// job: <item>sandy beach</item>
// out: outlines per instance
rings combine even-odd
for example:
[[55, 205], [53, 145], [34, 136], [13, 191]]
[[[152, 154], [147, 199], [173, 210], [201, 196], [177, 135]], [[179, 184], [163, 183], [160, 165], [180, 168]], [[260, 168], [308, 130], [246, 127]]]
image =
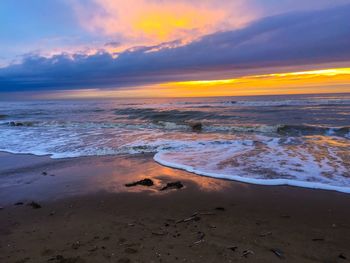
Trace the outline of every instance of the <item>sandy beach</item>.
[[[281, 186], [275, 187], [260, 186], [202, 177], [185, 172], [164, 167], [154, 162], [151, 155], [92, 157], [54, 160], [47, 157], [1, 153], [0, 230], [0, 262], [67, 262], [253, 262], [347, 262], [350, 257], [350, 196], [342, 193]], [[147, 186], [124, 187], [126, 183], [134, 182], [146, 178], [151, 179], [155, 185]], [[166, 183], [180, 181], [184, 187], [159, 191]]]
[[178, 1], [162, 0], [0, 0], [0, 263], [284, 263], [350, 263], [350, 0], [182, 0]]

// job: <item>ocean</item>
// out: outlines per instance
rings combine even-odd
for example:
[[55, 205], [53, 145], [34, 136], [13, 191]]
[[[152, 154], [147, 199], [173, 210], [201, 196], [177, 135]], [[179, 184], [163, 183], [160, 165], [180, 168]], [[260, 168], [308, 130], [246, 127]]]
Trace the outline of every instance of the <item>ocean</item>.
[[324, 94], [316, 95], [259, 96], [255, 97], [132, 99], [62, 100], [20, 101], [0, 101], [0, 151], [41, 155], [49, 155], [53, 158], [70, 158], [84, 156], [94, 156], [154, 153], [154, 160], [160, 164], [189, 171], [200, 175], [265, 185], [288, 185], [337, 191], [350, 193], [350, 94]]

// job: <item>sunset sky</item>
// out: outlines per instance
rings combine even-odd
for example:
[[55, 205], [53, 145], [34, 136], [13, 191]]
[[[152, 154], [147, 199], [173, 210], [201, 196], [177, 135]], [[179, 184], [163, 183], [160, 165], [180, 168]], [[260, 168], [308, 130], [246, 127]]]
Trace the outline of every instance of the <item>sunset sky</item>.
[[128, 0], [52, 0], [48, 1], [34, 0], [2, 0], [0, 4], [0, 92], [9, 97], [15, 92], [24, 92], [25, 96], [43, 96], [55, 98], [121, 96], [132, 97], [173, 96], [210, 96], [350, 92], [350, 0], [231, 0]]

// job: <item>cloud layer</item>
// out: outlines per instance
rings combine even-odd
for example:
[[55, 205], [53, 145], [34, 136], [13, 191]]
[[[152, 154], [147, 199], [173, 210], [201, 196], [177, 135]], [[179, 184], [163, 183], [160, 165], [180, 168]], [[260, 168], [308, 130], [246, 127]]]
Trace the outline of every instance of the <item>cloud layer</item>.
[[21, 64], [13, 65], [0, 69], [0, 91], [7, 91], [50, 89], [65, 89], [95, 87], [114, 87], [144, 83], [156, 82], [183, 79], [183, 75], [196, 71], [257, 68], [271, 66], [282, 66], [312, 64], [327, 62], [350, 61], [350, 25], [348, 21], [350, 13], [350, 5], [323, 10], [296, 12], [264, 18], [251, 23], [243, 28], [210, 34], [202, 37], [185, 45], [177, 45], [173, 42], [150, 46], [143, 46], [127, 50], [116, 55], [101, 51], [93, 55], [79, 54], [68, 55], [62, 54], [47, 58], [36, 55], [31, 55], [25, 58]]
[[88, 5], [86, 1], [71, 1], [75, 11], [83, 27], [92, 32], [118, 38], [130, 43], [139, 44], [152, 44], [179, 39], [184, 39], [188, 38], [193, 39], [201, 35], [211, 33], [220, 30], [236, 28], [251, 20], [256, 17], [257, 12], [253, 6], [246, 0], [225, 1], [219, 0], [179, 0], [175, 1], [165, 0], [134, 0], [130, 1], [120, 0], [91, 0]]

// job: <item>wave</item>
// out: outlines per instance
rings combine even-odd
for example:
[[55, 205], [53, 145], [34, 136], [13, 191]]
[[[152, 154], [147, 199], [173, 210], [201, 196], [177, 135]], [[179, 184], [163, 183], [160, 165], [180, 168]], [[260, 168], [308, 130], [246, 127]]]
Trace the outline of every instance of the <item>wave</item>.
[[115, 114], [119, 116], [124, 116], [128, 119], [149, 120], [154, 122], [163, 121], [167, 121], [171, 120], [173, 122], [184, 122], [190, 120], [196, 120], [217, 118], [218, 116], [213, 115], [213, 113], [203, 111], [191, 110], [180, 110], [172, 109], [164, 110], [166, 109], [144, 108], [125, 108], [121, 109], [116, 109]]
[[[203, 122], [199, 121], [173, 121], [159, 120], [159, 121], [135, 123], [105, 122], [89, 122], [67, 121], [0, 121], [0, 125], [5, 126], [14, 127], [12, 128], [21, 127], [64, 128], [71, 129], [75, 128], [86, 129], [133, 129], [137, 130], [144, 129], [154, 129], [189, 132], [194, 130], [206, 133], [254, 133], [269, 134], [277, 136], [299, 136], [316, 135], [350, 137], [350, 126], [332, 127], [313, 125], [288, 125], [284, 124], [272, 125], [231, 125], [227, 124], [223, 125], [212, 123], [208, 121]], [[199, 126], [201, 129], [194, 129], [193, 126]]]
[[309, 135], [315, 135], [344, 136], [348, 136], [350, 133], [350, 126], [338, 127], [328, 127], [312, 125], [279, 125], [276, 132], [282, 135], [295, 136], [302, 135], [300, 136]]
[[234, 106], [241, 107], [273, 107], [296, 106], [333, 106], [350, 105], [350, 99], [326, 99], [328, 98], [322, 99], [287, 99], [283, 99], [277, 98], [279, 99], [269, 100], [230, 100], [218, 101], [200, 102], [196, 101], [192, 102], [174, 102], [169, 104], [165, 104], [162, 106], [170, 106], [175, 105], [178, 107], [205, 108], [203, 107], [221, 107], [219, 106], [226, 107]]

